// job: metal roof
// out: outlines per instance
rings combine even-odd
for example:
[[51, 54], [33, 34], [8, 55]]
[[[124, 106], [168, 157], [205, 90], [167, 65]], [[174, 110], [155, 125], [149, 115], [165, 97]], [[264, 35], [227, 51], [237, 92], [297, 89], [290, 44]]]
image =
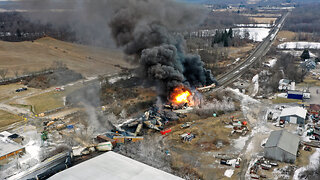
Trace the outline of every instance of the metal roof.
[[281, 130], [277, 131], [272, 131], [265, 145], [265, 148], [272, 147], [278, 147], [285, 151], [286, 151], [296, 156], [300, 140], [300, 138], [299, 137], [284, 130]]
[[320, 111], [320, 104], [310, 104], [310, 109], [314, 111]]
[[131, 180], [161, 180], [165, 179], [176, 180], [182, 180], [182, 178], [173, 175], [142, 163], [114, 152], [110, 151], [101, 155], [88, 160], [84, 162], [67, 169], [49, 178], [49, 180], [59, 180], [63, 179], [74, 180], [98, 180], [102, 179]]
[[301, 91], [296, 91], [290, 90], [292, 91], [288, 91], [287, 94], [294, 94], [299, 95], [303, 95], [303, 92]]
[[[0, 157], [4, 156], [8, 154], [19, 150], [24, 148], [24, 147], [17, 143], [11, 140], [6, 137], [0, 136]], [[8, 135], [6, 132], [4, 133], [0, 133], [5, 136]]]
[[301, 107], [296, 106], [298, 107], [292, 107], [283, 109], [280, 115], [280, 117], [287, 116], [297, 115], [298, 116], [304, 119], [305, 119], [307, 112], [308, 111]]

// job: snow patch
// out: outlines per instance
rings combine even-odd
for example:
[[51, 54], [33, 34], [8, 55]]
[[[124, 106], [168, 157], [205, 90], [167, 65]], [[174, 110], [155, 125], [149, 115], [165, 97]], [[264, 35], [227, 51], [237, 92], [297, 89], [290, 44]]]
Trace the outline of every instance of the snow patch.
[[251, 96], [254, 96], [252, 97], [256, 96], [259, 90], [259, 76], [257, 73], [252, 79], [252, 83], [254, 84], [254, 88]]
[[279, 44], [278, 47], [280, 49], [320, 49], [320, 43], [318, 42], [287, 42], [285, 43]]
[[273, 59], [272, 59], [265, 63], [266, 66], [270, 67], [274, 67], [277, 61], [277, 59], [275, 58]]
[[229, 177], [227, 178], [231, 178], [234, 172], [234, 170], [233, 169], [229, 169], [225, 171], [224, 176]]
[[274, 25], [268, 24], [235, 24], [235, 26], [240, 27], [247, 27], [262, 28], [269, 28], [273, 26]]
[[269, 34], [270, 28], [236, 28], [232, 30], [235, 32], [233, 33], [238, 35], [242, 38], [246, 38], [245, 37], [248, 32], [249, 36], [248, 38], [254, 41], [259, 42], [263, 41], [263, 39], [267, 37]]
[[319, 167], [320, 157], [320, 149], [318, 148], [317, 148], [315, 153], [310, 156], [309, 161], [310, 161], [308, 166], [304, 167], [302, 167], [296, 170], [293, 177], [293, 180], [299, 180], [299, 174], [304, 171], [307, 170], [315, 170]]
[[[288, 54], [290, 54], [296, 57], [300, 57], [303, 52], [303, 51], [292, 50], [288, 51], [284, 50], [280, 52]], [[313, 58], [316, 57], [318, 56], [309, 51], [310, 58], [311, 57]]]
[[249, 138], [249, 136], [242, 136], [237, 139], [235, 139], [233, 143], [234, 143], [234, 147], [239, 150], [242, 150], [245, 146], [246, 142]]

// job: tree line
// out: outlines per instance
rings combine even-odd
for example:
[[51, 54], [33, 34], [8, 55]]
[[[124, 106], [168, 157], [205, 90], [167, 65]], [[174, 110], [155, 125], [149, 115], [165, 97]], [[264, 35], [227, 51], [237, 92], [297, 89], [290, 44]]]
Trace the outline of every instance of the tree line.
[[42, 37], [47, 36], [62, 40], [71, 41], [75, 41], [74, 33], [65, 28], [57, 27], [52, 26], [54, 25], [49, 24], [45, 24], [45, 25], [38, 23], [31, 22], [24, 17], [28, 16], [27, 12], [23, 13], [17, 12], [4, 12], [0, 14], [0, 40], [16, 42], [23, 41], [28, 41], [35, 40]]
[[285, 22], [284, 29], [291, 31], [298, 32], [303, 32], [320, 34], [320, 21], [319, 16], [320, 18], [320, 13], [319, 9], [320, 7], [320, 3], [314, 3], [312, 4], [305, 4], [297, 6], [288, 17]]

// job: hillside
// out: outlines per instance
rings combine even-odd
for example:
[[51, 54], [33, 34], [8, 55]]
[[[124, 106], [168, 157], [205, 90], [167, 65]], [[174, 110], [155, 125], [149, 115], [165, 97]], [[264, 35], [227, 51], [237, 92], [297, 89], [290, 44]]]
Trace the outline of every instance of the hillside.
[[45, 37], [33, 42], [29, 41], [21, 42], [10, 42], [0, 41], [0, 69], [4, 68], [8, 69], [8, 73], [7, 77], [14, 76], [14, 72], [18, 70], [19, 74], [25, 72], [38, 71], [44, 68], [49, 67], [53, 64], [54, 61], [61, 61], [66, 64], [69, 68], [86, 76], [94, 76], [100, 74], [111, 74], [121, 70], [116, 66], [127, 67], [131, 66], [124, 60], [124, 56], [121, 51], [87, 46], [65, 42], [54, 39], [49, 37]]

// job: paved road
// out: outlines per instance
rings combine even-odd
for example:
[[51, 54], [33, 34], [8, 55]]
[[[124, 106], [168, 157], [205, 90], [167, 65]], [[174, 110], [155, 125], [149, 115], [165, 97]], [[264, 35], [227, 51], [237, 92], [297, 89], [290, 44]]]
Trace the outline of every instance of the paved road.
[[264, 40], [264, 41], [260, 43], [257, 47], [250, 55], [246, 60], [238, 64], [235, 68], [218, 78], [218, 81], [219, 85], [217, 89], [223, 88], [225, 86], [233, 82], [234, 81], [246, 72], [249, 67], [254, 63], [260, 60], [269, 50], [277, 34], [282, 27], [284, 22], [286, 18], [290, 12], [285, 13], [282, 17], [274, 27], [275, 28], [271, 29], [269, 34]]

